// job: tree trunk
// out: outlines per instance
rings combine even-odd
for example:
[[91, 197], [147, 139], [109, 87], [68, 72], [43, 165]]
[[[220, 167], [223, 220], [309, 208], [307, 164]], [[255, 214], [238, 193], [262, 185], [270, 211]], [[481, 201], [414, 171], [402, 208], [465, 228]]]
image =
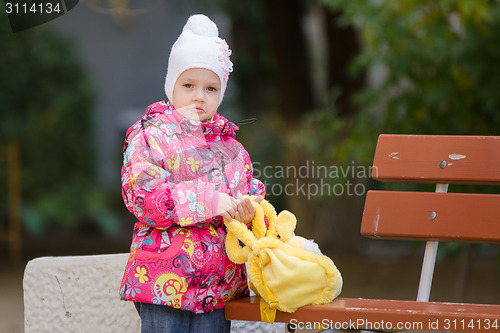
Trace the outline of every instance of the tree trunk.
[[[296, 148], [287, 142], [287, 137], [295, 131], [305, 113], [315, 108], [311, 87], [309, 73], [310, 68], [308, 60], [305, 39], [302, 27], [303, 0], [273, 0], [265, 2], [268, 15], [267, 20], [271, 37], [272, 49], [276, 60], [275, 67], [275, 81], [277, 88], [277, 106], [278, 112], [284, 121], [282, 131], [284, 138], [283, 163], [285, 167], [292, 166], [296, 168], [305, 162]], [[295, 194], [286, 197], [286, 208], [292, 211], [297, 217], [298, 221], [307, 221], [308, 204], [301, 196]], [[295, 179], [287, 179], [287, 183], [295, 183]]]
[[350, 64], [356, 55], [360, 53], [361, 49], [356, 30], [351, 26], [341, 26], [337, 23], [340, 13], [333, 13], [324, 7], [325, 22], [327, 34], [327, 45], [329, 62], [328, 71], [328, 87], [341, 87], [341, 93], [337, 102], [337, 108], [339, 111], [339, 116], [347, 116], [354, 115], [356, 111], [354, 106], [351, 101], [352, 95], [357, 91], [361, 89], [364, 83], [364, 75], [358, 75], [354, 77], [350, 74]]
[[276, 66], [275, 75], [279, 100], [278, 106], [279, 112], [287, 122], [288, 126], [288, 130], [293, 130], [295, 126], [306, 111], [314, 109], [309, 73], [310, 68], [308, 60], [305, 40], [302, 25], [303, 1], [297, 0], [265, 0], [268, 16], [267, 16], [273, 50], [276, 61]]

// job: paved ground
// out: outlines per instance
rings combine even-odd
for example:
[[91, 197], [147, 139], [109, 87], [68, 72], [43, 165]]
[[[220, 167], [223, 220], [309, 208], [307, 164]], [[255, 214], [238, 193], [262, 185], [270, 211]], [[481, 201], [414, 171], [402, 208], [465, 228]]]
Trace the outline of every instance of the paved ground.
[[[342, 273], [345, 281], [342, 296], [347, 297], [380, 298], [415, 299], [421, 263], [421, 255], [392, 255], [384, 258], [378, 255], [366, 256], [339, 255], [332, 257]], [[47, 239], [37, 244], [37, 240], [27, 240], [23, 262], [19, 265], [14, 265], [8, 261], [6, 248], [0, 247], [0, 263], [2, 267], [0, 271], [0, 333], [23, 333], [23, 305], [22, 280], [24, 265], [30, 258], [47, 255], [66, 255], [104, 253], [116, 253], [125, 252], [128, 246], [128, 239], [116, 239], [103, 246], [101, 240], [87, 237], [82, 237], [78, 239], [71, 239], [73, 250], [62, 247], [61, 242], [54, 239]], [[467, 290], [462, 301], [469, 302], [499, 303], [500, 293], [500, 265], [494, 257], [488, 256], [473, 256], [470, 265], [469, 276], [466, 284]], [[437, 301], [456, 300], [456, 292], [455, 287], [459, 269], [459, 261], [444, 261], [437, 265], [431, 299]]]

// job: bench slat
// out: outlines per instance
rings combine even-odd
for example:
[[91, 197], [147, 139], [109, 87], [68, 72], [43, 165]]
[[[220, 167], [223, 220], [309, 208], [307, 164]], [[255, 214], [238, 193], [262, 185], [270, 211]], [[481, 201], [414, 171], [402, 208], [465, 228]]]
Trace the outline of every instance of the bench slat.
[[[375, 238], [386, 238], [414, 240], [473, 241], [487, 243], [500, 243], [500, 234], [498, 208], [500, 204], [500, 195], [484, 194], [443, 193], [423, 192], [374, 191], [368, 191], [363, 216], [361, 230], [363, 236]], [[432, 220], [432, 212], [435, 212], [435, 218]]]
[[[373, 164], [372, 177], [381, 181], [404, 182], [447, 183], [478, 184], [500, 184], [500, 137], [494, 136], [454, 136], [406, 135], [380, 135], [378, 141]], [[441, 165], [442, 161], [446, 161], [446, 165]]]
[[[408, 329], [423, 330], [431, 329], [443, 331], [466, 332], [491, 332], [496, 330], [493, 325], [500, 326], [500, 305], [428, 302], [372, 299], [346, 298], [339, 298], [328, 304], [320, 305], [305, 306], [292, 313], [277, 312], [276, 322], [305, 323], [320, 323], [335, 328], [335, 322], [339, 326], [343, 324], [347, 326], [352, 325], [368, 328], [374, 328], [384, 322], [386, 326], [382, 328], [398, 328], [398, 323], [415, 326], [411, 327], [400, 327]], [[260, 299], [257, 295], [226, 303], [225, 308], [226, 319], [235, 320], [260, 321], [259, 305]], [[428, 327], [435, 324], [439, 326], [433, 327]]]

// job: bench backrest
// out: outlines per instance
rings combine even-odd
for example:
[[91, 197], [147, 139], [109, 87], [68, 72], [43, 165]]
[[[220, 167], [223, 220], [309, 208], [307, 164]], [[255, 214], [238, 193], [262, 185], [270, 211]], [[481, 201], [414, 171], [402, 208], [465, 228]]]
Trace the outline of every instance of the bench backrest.
[[427, 241], [417, 300], [428, 301], [432, 282], [432, 278], [439, 241], [447, 241], [500, 243], [500, 195], [494, 194], [460, 193], [448, 193], [448, 184], [479, 184], [496, 185], [500, 184], [500, 137], [470, 136], [391, 135], [380, 135], [377, 144], [371, 176], [378, 181], [394, 182], [435, 183], [437, 192], [367, 191], [362, 221], [361, 234], [368, 237], [377, 238]]
[[[362, 221], [361, 232], [364, 236], [378, 238], [483, 242], [495, 243], [500, 242], [500, 195], [486, 194], [382, 191], [368, 191]], [[381, 181], [450, 184], [500, 184], [500, 137], [466, 136], [380, 135], [375, 154], [372, 172], [372, 178]]]

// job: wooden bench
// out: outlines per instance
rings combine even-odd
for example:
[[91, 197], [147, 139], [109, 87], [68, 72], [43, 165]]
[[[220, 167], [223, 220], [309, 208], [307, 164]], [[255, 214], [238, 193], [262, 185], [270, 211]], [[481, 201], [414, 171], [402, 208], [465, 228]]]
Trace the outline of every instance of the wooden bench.
[[[448, 193], [448, 184], [483, 184], [500, 185], [500, 137], [463, 136], [380, 135], [375, 154], [372, 172], [372, 178], [386, 182], [436, 183], [436, 192], [368, 191], [366, 198], [360, 234], [372, 238], [408, 240], [425, 240], [426, 244], [418, 292], [417, 301], [372, 299], [339, 298], [328, 304], [302, 307], [293, 314], [278, 312], [276, 322], [299, 323], [318, 323], [328, 328], [410, 330], [416, 331], [431, 330], [454, 332], [500, 332], [500, 305], [429, 302], [429, 298], [437, 250], [439, 241], [448, 241], [486, 243], [500, 243], [500, 195], [482, 194]], [[226, 303], [226, 318], [253, 321], [260, 321], [259, 300], [257, 296]]]

